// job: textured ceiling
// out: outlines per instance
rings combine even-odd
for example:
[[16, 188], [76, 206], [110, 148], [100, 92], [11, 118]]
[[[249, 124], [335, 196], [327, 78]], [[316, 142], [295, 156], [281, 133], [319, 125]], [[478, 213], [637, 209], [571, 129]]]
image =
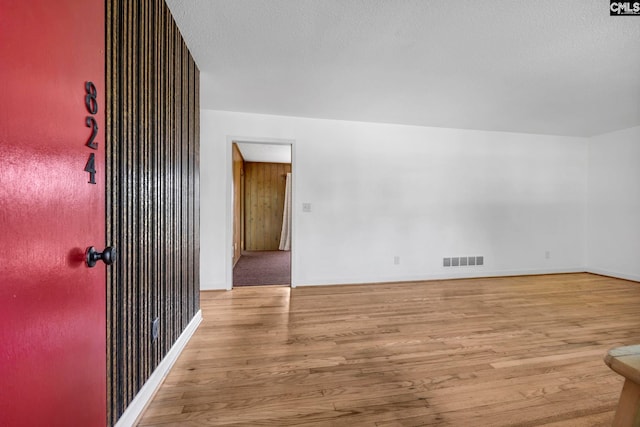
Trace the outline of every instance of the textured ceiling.
[[201, 107], [210, 109], [333, 119], [563, 135], [588, 136], [640, 125], [640, 16], [609, 17], [609, 0], [195, 0], [166, 0], [201, 71]]

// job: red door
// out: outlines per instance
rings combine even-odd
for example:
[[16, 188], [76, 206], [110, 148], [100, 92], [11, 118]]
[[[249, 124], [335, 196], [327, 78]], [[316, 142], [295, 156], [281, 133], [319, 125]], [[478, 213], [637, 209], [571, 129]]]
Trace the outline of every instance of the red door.
[[[106, 424], [106, 348], [105, 265], [101, 262], [89, 269], [84, 260], [87, 246], [103, 249], [105, 241], [104, 124], [105, 99], [104, 86], [105, 64], [105, 8], [103, 0], [0, 0], [0, 426], [97, 426]], [[87, 146], [93, 132], [97, 149]]]

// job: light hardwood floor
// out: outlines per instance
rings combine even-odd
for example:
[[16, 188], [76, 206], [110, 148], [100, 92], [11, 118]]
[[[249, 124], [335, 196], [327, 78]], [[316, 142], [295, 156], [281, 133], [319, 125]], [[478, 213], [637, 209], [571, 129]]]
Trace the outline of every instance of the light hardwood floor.
[[603, 426], [611, 424], [623, 380], [603, 363], [603, 358], [610, 347], [640, 343], [640, 283], [587, 274], [555, 275], [347, 286], [238, 288], [228, 292], [202, 292], [201, 306], [204, 320], [140, 420], [139, 425], [338, 426]]

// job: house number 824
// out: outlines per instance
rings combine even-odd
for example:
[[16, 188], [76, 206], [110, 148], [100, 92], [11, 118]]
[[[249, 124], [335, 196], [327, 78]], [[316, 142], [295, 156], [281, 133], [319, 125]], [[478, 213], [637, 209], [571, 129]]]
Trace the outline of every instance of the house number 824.
[[[90, 148], [96, 150], [98, 149], [98, 144], [95, 140], [98, 133], [98, 125], [95, 117], [93, 116], [98, 113], [97, 90], [93, 82], [87, 81], [85, 84], [85, 105], [88, 111], [91, 115], [86, 117], [85, 123], [87, 127], [91, 128], [91, 134], [86, 144]], [[89, 173], [89, 179], [88, 183], [92, 184], [96, 184], [95, 177], [96, 172], [95, 165], [95, 154], [91, 153], [85, 166], [84, 171]]]

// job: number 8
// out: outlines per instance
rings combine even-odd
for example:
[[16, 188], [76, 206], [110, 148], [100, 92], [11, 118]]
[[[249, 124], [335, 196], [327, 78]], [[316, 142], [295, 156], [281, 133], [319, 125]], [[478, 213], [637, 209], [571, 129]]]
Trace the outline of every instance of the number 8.
[[97, 91], [95, 86], [92, 81], [88, 81], [85, 85], [85, 89], [87, 93], [85, 97], [85, 104], [90, 114], [95, 114], [98, 112]]

